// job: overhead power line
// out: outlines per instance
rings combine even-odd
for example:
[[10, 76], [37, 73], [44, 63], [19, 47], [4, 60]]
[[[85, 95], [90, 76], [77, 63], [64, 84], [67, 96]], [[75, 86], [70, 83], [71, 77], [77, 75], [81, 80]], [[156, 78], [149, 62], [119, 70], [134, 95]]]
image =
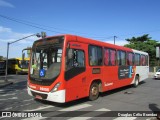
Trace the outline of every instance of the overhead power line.
[[20, 20], [15, 19], [7, 16], [1, 15], [0, 16], [0, 17], [13, 21], [18, 23], [26, 25], [32, 27], [36, 28], [47, 31], [58, 33], [63, 34], [61, 32], [52, 30], [45, 28], [35, 25], [25, 22], [24, 22]]
[[[20, 24], [21, 24], [35, 28], [40, 29], [46, 31], [48, 31], [61, 34], [65, 34], [67, 32], [72, 32], [76, 33], [77, 35], [77, 33], [83, 35], [81, 34], [86, 35], [88, 36], [86, 37], [92, 37], [90, 38], [105, 40], [110, 39], [114, 37], [114, 35], [108, 37], [106, 36], [98, 35], [90, 33], [79, 32], [77, 31], [65, 29], [58, 28], [50, 26], [43, 25], [36, 23], [35, 23], [28, 21], [18, 19], [11, 17], [10, 17], [3, 15], [0, 14], [0, 17], [11, 21], [16, 22]], [[126, 34], [118, 35], [119, 37], [123, 37], [128, 36], [140, 34], [145, 34], [153, 32], [157, 32], [160, 31], [160, 29], [155, 29], [157, 30], [152, 30], [144, 32], [135, 33], [131, 34]], [[63, 31], [67, 31], [65, 32], [61, 32]]]
[[[104, 37], [95, 34], [89, 33], [80, 32], [72, 30], [65, 29], [53, 27], [51, 26], [42, 25], [37, 23], [35, 23], [28, 21], [17, 19], [3, 15], [0, 14], [0, 17], [8, 20], [16, 22], [22, 24], [32, 27], [43, 30], [52, 32], [57, 33], [63, 34], [66, 32], [62, 32], [60, 31], [72, 32], [81, 34], [90, 36], [91, 35], [95, 38], [104, 38], [105, 40], [106, 36], [102, 36]], [[54, 29], [56, 30], [53, 30]]]

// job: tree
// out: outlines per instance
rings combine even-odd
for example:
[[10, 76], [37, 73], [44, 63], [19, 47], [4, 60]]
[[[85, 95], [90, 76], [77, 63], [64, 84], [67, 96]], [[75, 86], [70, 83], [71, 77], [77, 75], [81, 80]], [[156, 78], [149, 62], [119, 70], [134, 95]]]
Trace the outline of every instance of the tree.
[[132, 37], [131, 39], [127, 39], [125, 40], [129, 42], [130, 43], [123, 46], [138, 50], [146, 52], [149, 54], [150, 65], [152, 66], [156, 65], [156, 46], [160, 45], [160, 43], [157, 42], [159, 41], [153, 40], [152, 40], [151, 36], [150, 38], [148, 34], [145, 34], [145, 35], [138, 37]]

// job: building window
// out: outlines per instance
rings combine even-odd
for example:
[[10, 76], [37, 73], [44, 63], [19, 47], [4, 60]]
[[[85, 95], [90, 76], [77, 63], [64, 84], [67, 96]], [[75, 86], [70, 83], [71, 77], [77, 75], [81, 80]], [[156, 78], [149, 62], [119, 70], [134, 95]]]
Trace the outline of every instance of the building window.
[[97, 46], [90, 45], [89, 48], [89, 64], [92, 66], [101, 66], [102, 64], [102, 48]]

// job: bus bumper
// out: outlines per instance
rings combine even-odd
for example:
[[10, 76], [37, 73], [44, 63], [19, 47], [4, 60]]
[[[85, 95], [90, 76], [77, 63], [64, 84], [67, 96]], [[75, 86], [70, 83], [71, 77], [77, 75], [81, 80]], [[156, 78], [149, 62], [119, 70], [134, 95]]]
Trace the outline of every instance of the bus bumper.
[[32, 89], [28, 87], [28, 93], [30, 96], [34, 96], [35, 98], [49, 101], [60, 103], [65, 103], [65, 90], [61, 90], [54, 92], [47, 92], [49, 93], [45, 92], [37, 91]]

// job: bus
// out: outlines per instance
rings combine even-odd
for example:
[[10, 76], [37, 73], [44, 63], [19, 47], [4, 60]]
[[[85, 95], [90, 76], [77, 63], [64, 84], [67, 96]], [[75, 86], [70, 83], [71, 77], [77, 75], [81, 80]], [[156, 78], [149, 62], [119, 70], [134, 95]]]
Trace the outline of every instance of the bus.
[[24, 58], [24, 60], [21, 58], [11, 58], [9, 59], [8, 60], [8, 73], [14, 73], [19, 74], [26, 73], [27, 74], [28, 73], [29, 59], [30, 58]]
[[148, 78], [149, 68], [149, 58], [148, 53], [124, 47], [103, 42], [81, 37], [79, 36], [71, 35], [65, 34], [67, 35], [53, 36], [44, 38], [38, 40], [33, 43], [29, 69], [28, 80], [27, 85], [28, 90], [28, 94], [32, 96], [36, 99], [38, 99], [55, 102], [63, 103], [75, 100], [82, 98], [87, 97], [91, 100], [95, 100], [99, 97], [99, 93], [130, 85], [138, 86], [140, 82]]

